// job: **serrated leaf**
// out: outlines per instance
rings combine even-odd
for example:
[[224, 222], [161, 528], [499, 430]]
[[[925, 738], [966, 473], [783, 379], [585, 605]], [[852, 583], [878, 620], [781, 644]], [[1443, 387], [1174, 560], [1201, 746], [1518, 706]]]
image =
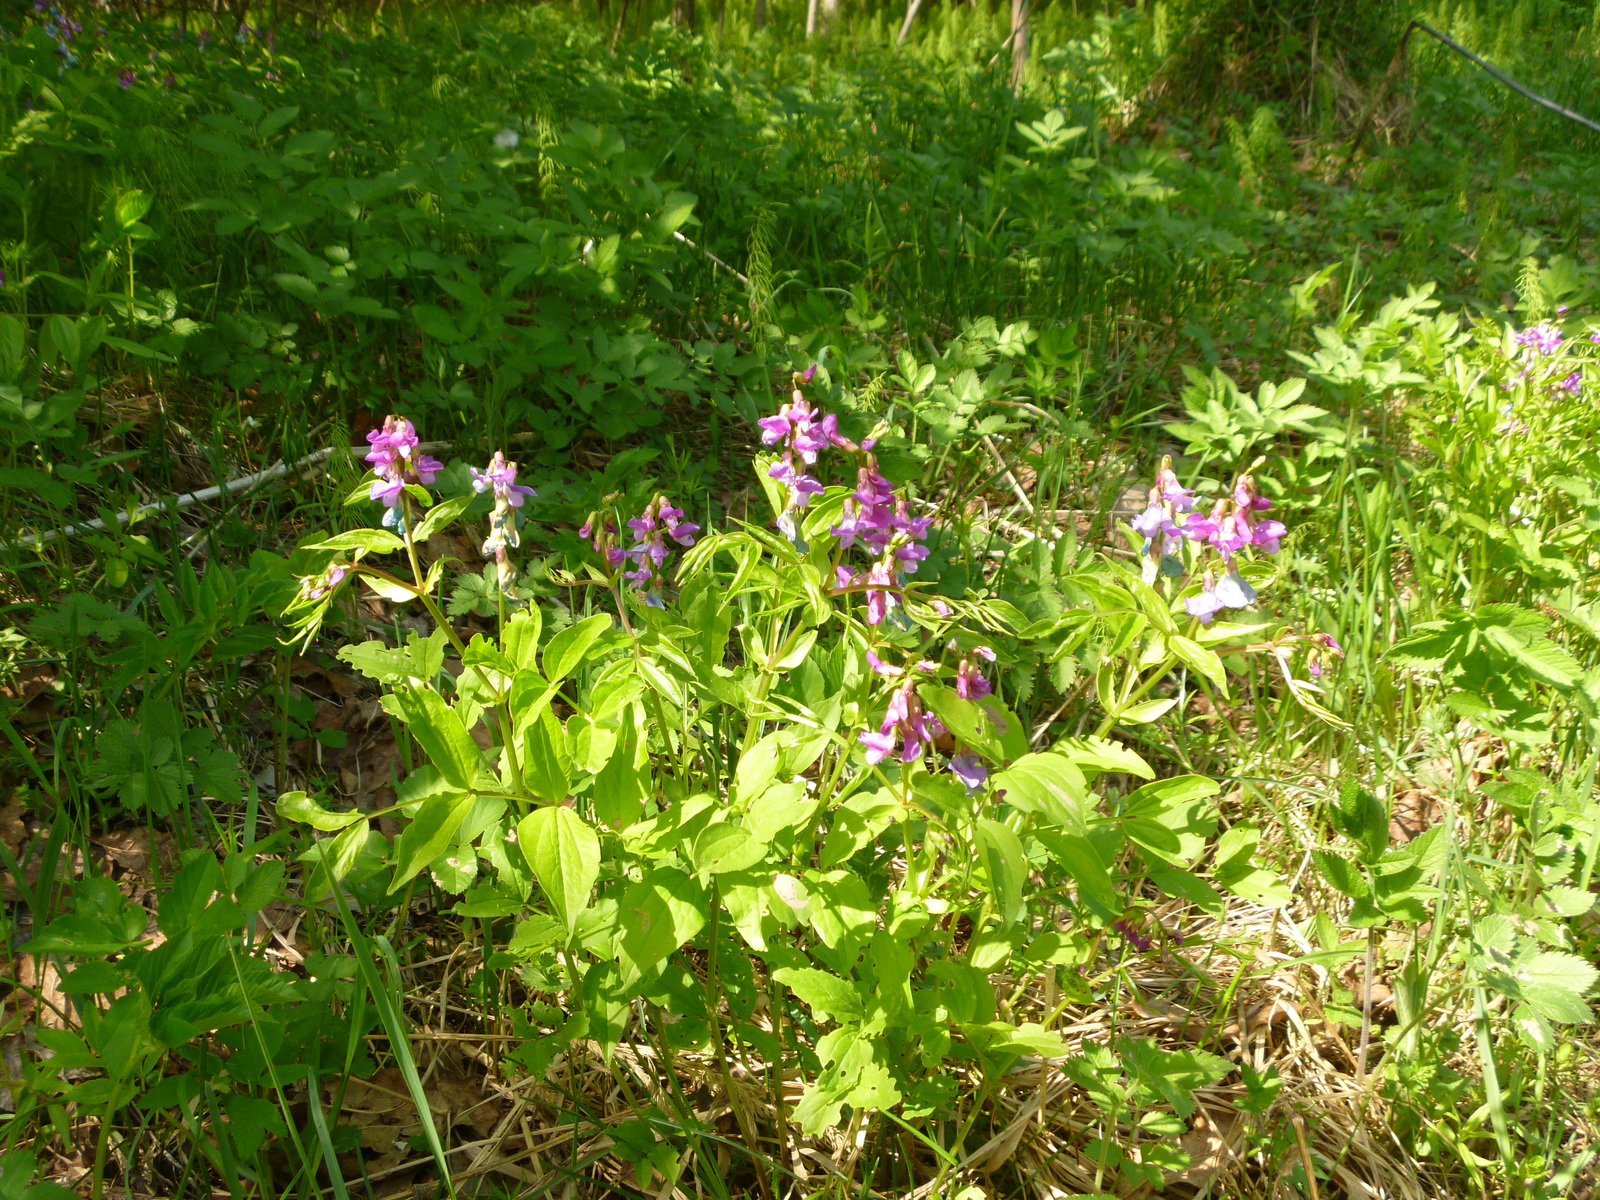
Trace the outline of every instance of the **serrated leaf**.
[[1521, 989], [1523, 1000], [1540, 1015], [1555, 1021], [1581, 1023], [1591, 1020], [1591, 1011], [1583, 996], [1594, 984], [1600, 973], [1591, 963], [1573, 954], [1557, 951], [1546, 951], [1533, 955], [1514, 972]]

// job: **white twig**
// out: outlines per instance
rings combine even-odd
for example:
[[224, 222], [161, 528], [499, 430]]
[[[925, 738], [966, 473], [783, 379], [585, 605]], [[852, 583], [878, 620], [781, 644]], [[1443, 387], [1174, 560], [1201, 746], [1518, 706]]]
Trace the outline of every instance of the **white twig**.
[[[177, 511], [202, 503], [207, 503], [220, 498], [319, 464], [340, 451], [340, 447], [330, 447], [312, 453], [292, 464], [279, 462], [259, 472], [148, 505], [141, 505], [129, 512], [119, 512], [116, 517], [118, 525], [126, 525], [136, 515]], [[22, 537], [6, 545], [6, 549], [34, 545], [43, 545], [67, 536], [106, 529], [108, 523], [97, 518], [88, 521]], [[419, 450], [428, 451], [449, 449], [454, 443], [437, 442], [418, 445]], [[365, 452], [363, 447], [348, 447], [350, 453]]]
[[751, 284], [749, 279], [743, 274], [725, 262], [708, 250], [699, 246], [679, 231], [673, 230], [673, 237], [704, 255], [716, 265], [734, 276], [747, 287]]

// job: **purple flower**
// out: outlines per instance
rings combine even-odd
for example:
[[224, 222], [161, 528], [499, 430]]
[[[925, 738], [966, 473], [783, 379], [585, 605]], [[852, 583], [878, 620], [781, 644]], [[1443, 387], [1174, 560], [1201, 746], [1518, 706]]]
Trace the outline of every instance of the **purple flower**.
[[811, 496], [822, 493], [823, 487], [819, 481], [797, 470], [790, 455], [786, 452], [785, 457], [768, 469], [768, 476], [783, 484], [789, 489], [788, 506], [790, 510], [806, 507], [809, 503]]
[[346, 576], [348, 572], [347, 564], [337, 562], [330, 565], [321, 575], [304, 577], [301, 581], [300, 598], [309, 601], [320, 600], [331, 592]]
[[1535, 356], [1546, 356], [1556, 354], [1565, 340], [1558, 329], [1547, 323], [1540, 323], [1524, 330], [1515, 336], [1515, 342], [1532, 350]]
[[949, 769], [966, 787], [970, 795], [983, 789], [988, 777], [988, 769], [975, 755], [965, 754], [952, 757], [949, 761]]
[[1243, 608], [1253, 603], [1256, 598], [1256, 593], [1252, 586], [1235, 571], [1231, 570], [1216, 584], [1215, 596], [1219, 606], [1225, 608]]
[[917, 563], [927, 557], [929, 553], [926, 547], [915, 543], [905, 543], [897, 546], [893, 552], [895, 556], [899, 561], [902, 569], [909, 574], [914, 574], [917, 569]]
[[1577, 395], [1581, 390], [1582, 381], [1581, 372], [1573, 371], [1553, 386], [1571, 395]]
[[406, 485], [403, 474], [392, 478], [382, 478], [372, 483], [369, 492], [369, 498], [391, 508], [397, 505]]
[[992, 693], [992, 686], [970, 659], [964, 658], [960, 661], [955, 678], [955, 691], [960, 698], [971, 700], [980, 699]]
[[469, 468], [475, 491], [481, 494], [492, 489], [497, 503], [504, 503], [514, 508], [522, 506], [526, 497], [537, 496], [536, 491], [531, 487], [516, 484], [517, 464], [506, 460], [502, 452], [497, 450], [486, 468], [481, 472], [474, 468]]
[[893, 593], [895, 581], [893, 574], [887, 562], [880, 560], [872, 565], [865, 581], [869, 589], [867, 596], [867, 622], [871, 625], [880, 625], [886, 620], [889, 608], [896, 602]]
[[136, 81], [136, 73], [132, 67], [122, 67], [118, 73], [119, 86], [124, 90], [129, 89]]
[[900, 759], [907, 764], [920, 757], [923, 746], [945, 732], [944, 726], [935, 718], [924, 711], [916, 694], [914, 683], [909, 680], [892, 693], [886, 714], [878, 733], [864, 732], [858, 734], [858, 740], [866, 749], [867, 763], [874, 764], [893, 753], [897, 743], [901, 746]]
[[1185, 599], [1185, 607], [1190, 616], [1200, 619], [1201, 624], [1209, 624], [1217, 612], [1224, 607], [1216, 594], [1214, 582], [1208, 571], [1204, 578], [1201, 592]]
[[1121, 920], [1114, 924], [1113, 929], [1122, 935], [1132, 947], [1140, 953], [1147, 953], [1152, 947], [1153, 943], [1151, 939], [1143, 935], [1131, 921]]
[[1194, 508], [1195, 498], [1193, 491], [1182, 486], [1170, 464], [1170, 460], [1165, 460], [1157, 473], [1156, 484], [1163, 500], [1172, 505], [1174, 512], [1179, 514], [1188, 513]]
[[1280, 548], [1280, 539], [1288, 532], [1283, 523], [1273, 520], [1257, 523], [1252, 530], [1253, 545], [1267, 554], [1277, 554]]

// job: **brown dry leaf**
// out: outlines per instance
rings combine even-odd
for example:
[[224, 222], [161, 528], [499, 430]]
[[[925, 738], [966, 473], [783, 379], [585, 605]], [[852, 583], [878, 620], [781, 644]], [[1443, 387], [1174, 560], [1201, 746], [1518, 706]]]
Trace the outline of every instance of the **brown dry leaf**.
[[1183, 1183], [1202, 1188], [1238, 1161], [1238, 1151], [1242, 1145], [1247, 1130], [1242, 1115], [1230, 1110], [1219, 1111], [1202, 1108], [1196, 1112], [1191, 1129], [1179, 1138], [1179, 1147], [1190, 1156], [1190, 1165], [1182, 1170], [1167, 1174], [1168, 1185]]
[[0, 840], [15, 857], [29, 833], [25, 819], [27, 808], [21, 799], [14, 796], [0, 806]]
[[1392, 807], [1389, 828], [1390, 839], [1399, 844], [1407, 843], [1433, 827], [1442, 819], [1443, 809], [1436, 795], [1422, 789], [1414, 788], [1400, 793], [1396, 796]]
[[154, 836], [154, 860], [152, 864], [152, 838], [149, 830], [143, 826], [125, 829], [108, 831], [93, 838], [91, 843], [98, 852], [103, 863], [118, 870], [106, 872], [120, 878], [146, 884], [153, 883], [157, 873], [161, 879], [170, 879], [178, 864], [178, 852], [171, 835], [158, 829]]

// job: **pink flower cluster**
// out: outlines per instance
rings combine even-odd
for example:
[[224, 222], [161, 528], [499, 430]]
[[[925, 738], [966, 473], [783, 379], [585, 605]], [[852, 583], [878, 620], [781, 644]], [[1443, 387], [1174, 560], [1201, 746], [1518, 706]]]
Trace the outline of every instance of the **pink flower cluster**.
[[372, 448], [365, 458], [379, 478], [371, 484], [370, 498], [385, 505], [388, 510], [383, 519], [383, 526], [394, 526], [402, 519], [400, 500], [409, 484], [431, 485], [444, 465], [426, 454], [417, 454], [419, 438], [412, 424], [406, 418], [388, 415], [382, 428], [370, 432], [365, 436]]
[[1159, 571], [1161, 557], [1175, 554], [1185, 539], [1215, 550], [1221, 561], [1221, 578], [1209, 569], [1205, 572], [1201, 593], [1185, 600], [1186, 611], [1208, 624], [1220, 610], [1249, 606], [1257, 596], [1253, 588], [1237, 571], [1233, 557], [1246, 547], [1267, 554], [1276, 554], [1287, 531], [1282, 522], [1257, 516], [1271, 508], [1271, 501], [1260, 495], [1250, 470], [1238, 476], [1230, 496], [1217, 498], [1206, 515], [1196, 510], [1195, 493], [1181, 485], [1167, 457], [1163, 461], [1146, 510], [1129, 523], [1145, 540], [1145, 581], [1153, 582]]
[[914, 573], [929, 551], [921, 544], [933, 522], [931, 517], [912, 517], [907, 499], [897, 497], [891, 484], [879, 471], [871, 437], [858, 444], [839, 433], [836, 416], [813, 409], [801, 390], [814, 376], [815, 367], [793, 375], [791, 399], [775, 415], [759, 420], [764, 444], [783, 447], [782, 458], [768, 469], [768, 475], [788, 488], [787, 506], [777, 525], [793, 542], [800, 543], [797, 515], [823, 487], [807, 470], [829, 446], [866, 457], [857, 470], [857, 487], [845, 501], [839, 522], [830, 527], [842, 549], [861, 548], [874, 560], [862, 568], [839, 562], [835, 568], [836, 591], [866, 590], [868, 624], [881, 625], [897, 602], [904, 574]]
[[492, 491], [495, 501], [490, 517], [490, 530], [481, 550], [485, 557], [493, 557], [496, 563], [498, 580], [502, 590], [511, 583], [514, 574], [506, 555], [506, 548], [520, 546], [515, 510], [521, 508], [527, 498], [537, 495], [533, 488], [516, 483], [517, 463], [506, 460], [502, 452], [497, 450], [483, 472], [470, 467], [474, 490], [480, 494]]
[[836, 416], [813, 410], [800, 388], [811, 382], [815, 372], [814, 366], [793, 375], [791, 400], [782, 406], [776, 415], [759, 419], [763, 443], [768, 446], [783, 446], [781, 458], [768, 469], [768, 476], [788, 488], [787, 512], [792, 513], [806, 507], [812, 497], [823, 490], [820, 482], [805, 472], [805, 468], [816, 463], [818, 452], [831, 445], [854, 449], [854, 444], [838, 435]]
[[1514, 336], [1518, 345], [1531, 349], [1535, 356], [1549, 356], [1558, 352], [1565, 339], [1559, 330], [1551, 324], [1543, 322], [1526, 328]]
[[[858, 734], [858, 740], [865, 748], [865, 757], [868, 764], [875, 764], [894, 754], [898, 745], [900, 760], [905, 763], [915, 762], [921, 755], [923, 746], [947, 731], [938, 718], [925, 711], [917, 694], [915, 676], [910, 676], [892, 692], [886, 715], [878, 732], [864, 731]], [[919, 667], [932, 666], [923, 662]], [[897, 674], [903, 672], [895, 668]]]
[[621, 553], [633, 562], [636, 569], [623, 574], [642, 594], [646, 604], [658, 608], [664, 607], [660, 589], [665, 581], [662, 570], [670, 553], [669, 538], [685, 548], [694, 545], [694, 535], [700, 531], [700, 525], [684, 520], [683, 510], [671, 505], [665, 496], [659, 494], [646, 508], [642, 514], [627, 523], [637, 539], [636, 544]]

